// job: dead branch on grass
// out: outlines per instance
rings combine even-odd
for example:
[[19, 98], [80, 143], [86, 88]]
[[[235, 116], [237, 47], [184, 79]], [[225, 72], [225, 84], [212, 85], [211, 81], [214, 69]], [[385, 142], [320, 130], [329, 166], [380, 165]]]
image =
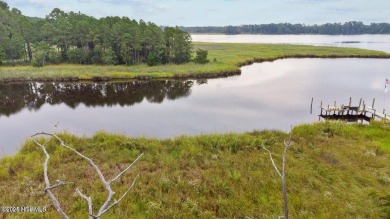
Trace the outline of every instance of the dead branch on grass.
[[275, 170], [278, 175], [281, 179], [282, 183], [284, 212], [284, 218], [287, 219], [289, 218], [288, 205], [287, 191], [286, 176], [286, 167], [285, 169], [286, 161], [287, 151], [290, 146], [292, 145], [291, 139], [292, 131], [292, 127], [289, 136], [290, 137], [286, 140], [284, 140], [284, 150], [282, 156], [282, 169], [281, 173], [275, 162], [271, 152], [265, 147], [262, 144], [261, 146], [264, 150], [268, 152], [270, 159]]
[[115, 194], [111, 187], [111, 184], [120, 178], [125, 173], [136, 163], [137, 163], [144, 153], [140, 154], [130, 165], [110, 180], [108, 181], [100, 169], [92, 159], [84, 155], [75, 149], [69, 146], [60, 138], [54, 133], [41, 132], [33, 135], [31, 137], [35, 144], [37, 144], [45, 154], [46, 158], [43, 164], [44, 168], [45, 190], [49, 197], [52, 201], [57, 211], [63, 219], [67, 219], [69, 218], [66, 214], [62, 209], [57, 199], [51, 191], [53, 189], [66, 185], [74, 183], [65, 183], [59, 180], [56, 181], [56, 184], [52, 185], [50, 182], [48, 175], [48, 163], [50, 159], [50, 156], [46, 149], [46, 146], [49, 140], [45, 141], [43, 144], [38, 142], [35, 137], [42, 136], [47, 136], [55, 139], [59, 142], [61, 146], [66, 148], [73, 152], [80, 157], [87, 161], [90, 165], [95, 171], [99, 178], [101, 182], [104, 186], [108, 194], [105, 201], [96, 214], [93, 213], [93, 204], [91, 196], [88, 196], [82, 193], [79, 188], [76, 188], [76, 193], [87, 202], [88, 206], [88, 211], [89, 219], [98, 219], [109, 210], [121, 201], [128, 193], [133, 187], [139, 175], [135, 178], [130, 186], [126, 192], [122, 194], [118, 200], [116, 199], [112, 200]]

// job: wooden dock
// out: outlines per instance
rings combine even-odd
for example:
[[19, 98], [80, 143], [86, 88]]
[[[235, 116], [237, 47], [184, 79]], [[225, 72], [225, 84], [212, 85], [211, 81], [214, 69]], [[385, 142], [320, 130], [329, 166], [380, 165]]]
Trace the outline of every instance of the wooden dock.
[[385, 110], [382, 111], [382, 113], [375, 109], [374, 106], [375, 102], [375, 98], [374, 98], [371, 106], [367, 106], [365, 102], [361, 98], [358, 106], [352, 106], [352, 98], [350, 98], [349, 104], [343, 105], [338, 105], [334, 102], [333, 106], [328, 105], [323, 107], [322, 101], [320, 107], [321, 111], [319, 117], [319, 119], [341, 120], [349, 122], [356, 122], [361, 121], [361, 122], [365, 121], [369, 122], [376, 119], [387, 121], [388, 119], [390, 122], [390, 116], [385, 113]]

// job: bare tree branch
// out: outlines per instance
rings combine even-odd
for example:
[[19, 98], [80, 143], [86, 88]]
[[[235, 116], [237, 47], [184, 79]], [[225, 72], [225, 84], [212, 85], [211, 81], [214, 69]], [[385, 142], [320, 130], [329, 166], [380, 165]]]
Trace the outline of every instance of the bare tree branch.
[[45, 184], [47, 189], [45, 189], [46, 192], [49, 196], [53, 203], [55, 208], [60, 215], [63, 219], [69, 219], [69, 218], [62, 209], [58, 201], [54, 195], [50, 190], [49, 188], [52, 187], [48, 176], [48, 164], [50, 157], [50, 156], [45, 147], [48, 141], [47, 141], [43, 144], [41, 144], [34, 139], [33, 140], [36, 144], [40, 146], [46, 157], [46, 158], [43, 165], [44, 167], [44, 176]]
[[288, 208], [287, 189], [286, 176], [286, 160], [287, 152], [288, 148], [292, 145], [291, 136], [292, 138], [292, 125], [291, 128], [288, 139], [284, 140], [284, 150], [282, 156], [282, 172], [280, 172], [274, 161], [274, 160], [270, 151], [262, 145], [261, 146], [262, 148], [268, 152], [270, 159], [275, 170], [281, 179], [282, 183], [283, 197], [284, 217], [286, 219], [290, 218], [289, 217]]
[[92, 198], [90, 197], [88, 197], [82, 193], [79, 189], [78, 187], [76, 190], [76, 192], [79, 196], [87, 201], [88, 207], [89, 219], [94, 219], [93, 213], [93, 209]]
[[96, 216], [99, 217], [100, 217], [105, 213], [111, 208], [115, 205], [119, 203], [127, 194], [133, 187], [134, 186], [137, 179], [138, 179], [139, 175], [137, 175], [128, 189], [118, 200], [115, 199], [113, 203], [100, 213]]
[[134, 163], [132, 163], [125, 169], [114, 178], [109, 181], [111, 183], [117, 180], [118, 179], [126, 172], [136, 163], [137, 163], [140, 158], [145, 154], [143, 153], [139, 155], [133, 162]]
[[282, 172], [283, 176], [282, 178], [284, 182], [285, 180], [285, 167], [286, 161], [287, 151], [288, 149], [291, 145], [291, 135], [290, 135], [288, 140], [284, 140], [284, 147], [285, 145], [282, 158]]
[[282, 180], [283, 178], [283, 176], [280, 172], [278, 168], [275, 163], [271, 153], [268, 149], [263, 146], [261, 146], [262, 148], [268, 152], [270, 159], [274, 168], [276, 172], [279, 176], [279, 178], [280, 176]]
[[288, 207], [287, 189], [286, 177], [286, 173], [285, 169], [287, 152], [288, 149], [291, 145], [291, 133], [287, 142], [285, 139], [284, 144], [285, 148], [284, 149], [282, 161], [283, 167], [282, 187], [283, 192], [284, 218], [287, 219], [289, 218]]
[[45, 191], [48, 190], [56, 188], [64, 185], [73, 184], [73, 182], [68, 182], [66, 183], [59, 180], [58, 179], [56, 184], [51, 186], [47, 188], [45, 188]]
[[[44, 145], [38, 143], [34, 138], [35, 137], [40, 135], [47, 136], [54, 138], [60, 143], [60, 145], [70, 150], [88, 162], [98, 175], [108, 194], [106, 200], [99, 210], [97, 215], [93, 215], [93, 209], [92, 198], [85, 195], [77, 188], [76, 193], [88, 203], [89, 219], [99, 218], [111, 208], [120, 202], [128, 193], [134, 185], [139, 175], [135, 178], [128, 190], [117, 200], [112, 201], [115, 194], [111, 187], [111, 184], [118, 179], [134, 165], [145, 153], [140, 154], [130, 165], [117, 175], [111, 180], [107, 181], [100, 169], [95, 163], [92, 159], [84, 155], [75, 149], [65, 144], [65, 142], [54, 133], [49, 133], [41, 132], [31, 136], [34, 142], [41, 147], [44, 152], [46, 156], [46, 160], [44, 164], [44, 168], [46, 187], [45, 191], [47, 191], [55, 206], [57, 210], [63, 218], [69, 218], [62, 210], [59, 205], [58, 201], [51, 192], [50, 190], [70, 183], [65, 183], [61, 181], [57, 181], [57, 184], [51, 186], [47, 175], [48, 163], [50, 157], [46, 150]], [[50, 141], [48, 139], [45, 144]]]
[[[61, 146], [62, 146], [72, 151], [90, 163], [90, 164], [95, 170], [99, 176], [101, 181], [102, 181], [104, 185], [108, 184], [104, 176], [98, 167], [93, 161], [93, 160], [87, 157], [76, 150], [77, 149], [72, 148], [65, 144], [63, 140], [59, 138], [56, 134], [53, 133], [53, 134], [42, 132], [37, 134], [36, 134], [31, 137], [33, 137], [39, 135], [45, 135], [50, 136], [55, 138], [60, 142]], [[106, 188], [107, 190], [107, 187]]]

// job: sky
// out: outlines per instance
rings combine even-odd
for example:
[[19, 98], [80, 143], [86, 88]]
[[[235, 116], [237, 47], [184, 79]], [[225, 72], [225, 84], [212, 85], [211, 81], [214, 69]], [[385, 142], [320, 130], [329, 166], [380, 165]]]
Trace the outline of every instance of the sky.
[[25, 16], [44, 17], [51, 12], [53, 8], [59, 8], [66, 12], [72, 11], [76, 12], [80, 12], [97, 18], [109, 16], [124, 16], [134, 19], [154, 22], [158, 25], [176, 26], [220, 26], [250, 24], [287, 23], [315, 24], [334, 23], [343, 23], [349, 21], [361, 21], [366, 24], [384, 22], [390, 23], [390, 0], [5, 0], [10, 7], [18, 8]]

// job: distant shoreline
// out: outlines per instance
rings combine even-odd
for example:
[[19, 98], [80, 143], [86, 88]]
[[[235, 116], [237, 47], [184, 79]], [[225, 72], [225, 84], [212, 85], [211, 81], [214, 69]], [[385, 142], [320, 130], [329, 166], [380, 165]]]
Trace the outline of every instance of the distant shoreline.
[[244, 34], [265, 34], [272, 35], [295, 34], [312, 34], [335, 35], [349, 35], [372, 34], [390, 34], [390, 24], [385, 22], [379, 23], [372, 23], [367, 25], [362, 22], [358, 21], [349, 21], [344, 23], [329, 23], [317, 25], [318, 24], [311, 25], [301, 24], [281, 23], [259, 24], [247, 24], [236, 26], [232, 25], [224, 26], [194, 26], [186, 27], [182, 26], [181, 29], [190, 33], [220, 33], [229, 35]]

